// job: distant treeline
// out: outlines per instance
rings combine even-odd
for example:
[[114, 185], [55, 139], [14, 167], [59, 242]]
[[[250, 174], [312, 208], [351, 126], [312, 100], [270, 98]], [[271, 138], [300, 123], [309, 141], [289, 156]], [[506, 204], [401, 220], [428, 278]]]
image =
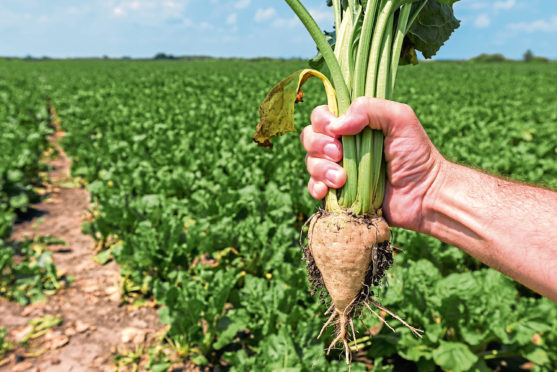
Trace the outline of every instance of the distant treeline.
[[106, 56], [98, 57], [94, 56], [90, 57], [79, 57], [57, 58], [46, 56], [33, 56], [29, 55], [22, 57], [0, 56], [0, 60], [18, 60], [37, 61], [60, 60], [60, 59], [67, 60], [136, 60], [140, 61], [159, 60], [193, 61], [194, 60], [235, 60], [258, 61], [278, 61], [307, 60], [301, 57], [283, 58], [259, 57], [245, 58], [247, 57], [216, 57], [204, 55], [191, 55], [175, 56], [171, 54], [162, 53], [158, 53], [152, 57], [129, 57], [131, 56], [113, 57]]
[[[498, 62], [515, 61], [513, 60], [507, 59], [504, 55], [499, 53], [495, 54], [486, 54], [484, 53], [469, 60], [475, 62]], [[539, 56], [535, 56], [531, 50], [527, 50], [523, 56], [522, 61], [527, 62], [548, 62], [551, 60], [547, 58]]]
[[[304, 58], [281, 58], [259, 57], [252, 58], [230, 57], [216, 57], [205, 55], [187, 55], [177, 56], [161, 52], [152, 57], [140, 58], [133, 58], [128, 56], [118, 57], [110, 57], [105, 55], [101, 57], [89, 57], [67, 58], [64, 59], [79, 60], [94, 60], [98, 59], [109, 60], [170, 60], [182, 61], [205, 60], [235, 60], [258, 61], [283, 60], [283, 61], [296, 60], [304, 60]], [[518, 60], [508, 59], [501, 53], [491, 54], [483, 53], [468, 60], [471, 62], [515, 62]], [[535, 56], [531, 50], [526, 50], [521, 61], [526, 62], [550, 62], [551, 60], [545, 57], [539, 56]], [[6, 59], [41, 60], [59, 59], [47, 56], [37, 57], [28, 55], [22, 58], [18, 57], [0, 57], [0, 59]], [[446, 62], [454, 61], [459, 62], [463, 62], [463, 60], [442, 60]]]
[[230, 57], [215, 57], [203, 55], [195, 55], [175, 56], [171, 54], [162, 53], [158, 53], [152, 58], [155, 60], [214, 60], [240, 60], [259, 61], [282, 60], [304, 60], [301, 58], [281, 58], [259, 57], [252, 58]]

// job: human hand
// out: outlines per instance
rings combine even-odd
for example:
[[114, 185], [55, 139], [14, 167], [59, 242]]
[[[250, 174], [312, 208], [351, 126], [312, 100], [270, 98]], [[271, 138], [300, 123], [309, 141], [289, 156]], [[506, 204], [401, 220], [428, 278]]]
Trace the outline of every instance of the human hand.
[[309, 193], [316, 199], [324, 199], [329, 187], [336, 188], [342, 187], [346, 180], [346, 174], [343, 168], [337, 164], [342, 158], [342, 146], [339, 138], [343, 135], [353, 135], [362, 131], [366, 126], [382, 131], [385, 136], [384, 149], [387, 168], [387, 182], [383, 206], [384, 216], [391, 225], [421, 232], [424, 210], [424, 201], [445, 160], [431, 142], [412, 109], [407, 105], [377, 98], [361, 97], [354, 101], [344, 115], [338, 118], [329, 111], [327, 106], [320, 106], [314, 109], [311, 116], [312, 125], [305, 127], [301, 135], [301, 141], [308, 154], [305, 161], [311, 177], [308, 184]]

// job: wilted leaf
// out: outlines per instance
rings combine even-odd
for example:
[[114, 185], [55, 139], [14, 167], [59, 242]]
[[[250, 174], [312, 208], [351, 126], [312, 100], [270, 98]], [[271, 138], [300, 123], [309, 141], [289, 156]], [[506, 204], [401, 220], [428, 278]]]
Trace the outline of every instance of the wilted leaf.
[[298, 93], [302, 85], [311, 77], [317, 77], [321, 79], [325, 87], [327, 94], [329, 105], [332, 112], [336, 112], [336, 98], [334, 90], [331, 84], [325, 76], [318, 71], [309, 69], [297, 71], [273, 87], [259, 107], [260, 121], [256, 129], [253, 139], [259, 146], [272, 147], [270, 139], [275, 136], [296, 131], [294, 124], [294, 105], [298, 98]]

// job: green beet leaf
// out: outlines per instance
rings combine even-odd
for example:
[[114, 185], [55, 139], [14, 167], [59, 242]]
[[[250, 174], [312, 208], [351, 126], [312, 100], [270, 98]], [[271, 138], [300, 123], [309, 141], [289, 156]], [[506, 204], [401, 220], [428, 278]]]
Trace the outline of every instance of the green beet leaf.
[[429, 59], [434, 56], [445, 42], [449, 39], [451, 35], [460, 25], [460, 21], [455, 18], [452, 5], [456, 1], [446, 0], [434, 1], [423, 0], [413, 6], [420, 7], [426, 1], [427, 2], [408, 32], [407, 38], [415, 49], [421, 51], [424, 57]]
[[436, 364], [447, 370], [450, 370], [454, 372], [467, 371], [477, 362], [478, 358], [475, 354], [473, 354], [465, 344], [457, 342], [441, 342], [441, 344], [437, 349], [433, 351], [433, 358]]

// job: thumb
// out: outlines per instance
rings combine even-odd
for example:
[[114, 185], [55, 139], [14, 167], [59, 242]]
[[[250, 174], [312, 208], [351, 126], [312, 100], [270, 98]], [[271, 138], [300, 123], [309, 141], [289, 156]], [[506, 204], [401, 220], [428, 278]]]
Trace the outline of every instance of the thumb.
[[368, 125], [373, 129], [381, 130], [387, 136], [394, 132], [400, 124], [415, 120], [417, 119], [413, 111], [409, 106], [392, 101], [377, 98], [365, 97], [360, 97], [355, 99], [345, 113], [331, 123], [330, 130], [333, 134], [338, 136], [345, 135], [353, 135], [357, 134]]
[[354, 135], [360, 133], [365, 127], [369, 125], [369, 121], [367, 115], [349, 109], [346, 113], [332, 121], [329, 127], [330, 132], [336, 136], [349, 135]]

